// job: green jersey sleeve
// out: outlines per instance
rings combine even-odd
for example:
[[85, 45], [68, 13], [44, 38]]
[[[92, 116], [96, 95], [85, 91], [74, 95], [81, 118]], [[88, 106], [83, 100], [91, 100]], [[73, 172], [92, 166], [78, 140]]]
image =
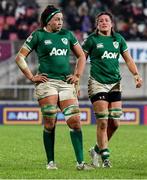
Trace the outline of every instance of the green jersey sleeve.
[[24, 43], [24, 46], [28, 48], [26, 49], [29, 49], [31, 52], [34, 48], [35, 50], [35, 46], [36, 47], [38, 42], [37, 39], [38, 39], [37, 36], [37, 31], [33, 31], [35, 32], [32, 32], [30, 36], [28, 37]]
[[121, 35], [121, 39], [120, 52], [121, 54], [126, 51], [128, 50], [128, 48], [125, 40]]
[[70, 35], [70, 46], [72, 47], [77, 44], [78, 44], [78, 40], [77, 39], [71, 31], [69, 35]]
[[82, 47], [85, 52], [89, 54], [90, 54], [92, 47], [92, 38], [88, 38], [84, 40], [82, 44]]

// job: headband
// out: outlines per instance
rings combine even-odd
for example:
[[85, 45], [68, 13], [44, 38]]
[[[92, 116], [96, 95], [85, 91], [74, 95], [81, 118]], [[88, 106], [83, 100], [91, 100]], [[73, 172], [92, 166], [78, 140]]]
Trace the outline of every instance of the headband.
[[53, 12], [47, 17], [46, 22], [46, 23], [56, 14], [62, 12], [59, 10], [57, 10]]

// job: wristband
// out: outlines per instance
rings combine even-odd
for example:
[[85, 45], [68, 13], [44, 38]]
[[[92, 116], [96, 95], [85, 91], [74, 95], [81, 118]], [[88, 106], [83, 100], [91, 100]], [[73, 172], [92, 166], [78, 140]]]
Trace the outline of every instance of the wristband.
[[136, 81], [138, 78], [140, 78], [140, 75], [139, 74], [135, 74], [134, 77]]

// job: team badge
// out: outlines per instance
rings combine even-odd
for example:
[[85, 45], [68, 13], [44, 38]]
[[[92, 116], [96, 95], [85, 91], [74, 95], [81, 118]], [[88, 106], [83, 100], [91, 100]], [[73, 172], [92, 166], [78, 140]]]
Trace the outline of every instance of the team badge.
[[46, 45], [52, 44], [52, 41], [50, 40], [45, 40], [44, 43]]
[[67, 38], [62, 38], [61, 40], [66, 46], [68, 43], [68, 42]]
[[102, 48], [104, 47], [103, 43], [99, 43], [96, 45], [97, 49]]
[[114, 43], [113, 41], [113, 45], [117, 50], [119, 46], [119, 44], [116, 40]]

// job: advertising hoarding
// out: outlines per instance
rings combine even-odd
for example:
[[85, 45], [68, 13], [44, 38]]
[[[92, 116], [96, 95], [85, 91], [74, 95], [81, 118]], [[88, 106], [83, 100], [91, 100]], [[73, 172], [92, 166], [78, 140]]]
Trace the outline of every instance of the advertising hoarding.
[[[128, 48], [129, 51], [135, 62], [142, 63], [147, 63], [147, 42], [127, 42]], [[124, 62], [125, 61], [121, 58], [120, 57], [120, 62]]]

